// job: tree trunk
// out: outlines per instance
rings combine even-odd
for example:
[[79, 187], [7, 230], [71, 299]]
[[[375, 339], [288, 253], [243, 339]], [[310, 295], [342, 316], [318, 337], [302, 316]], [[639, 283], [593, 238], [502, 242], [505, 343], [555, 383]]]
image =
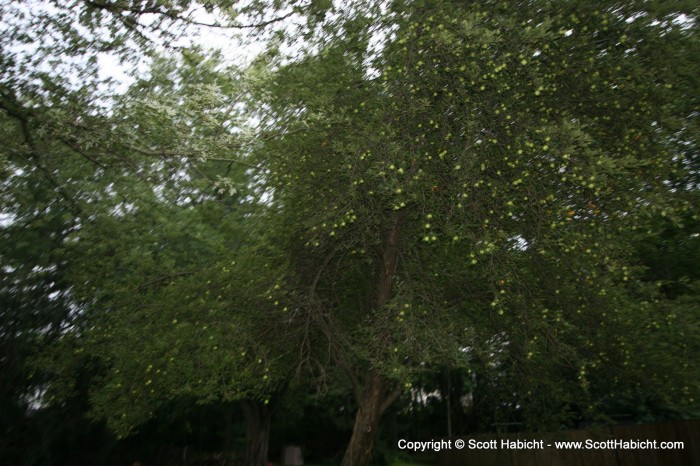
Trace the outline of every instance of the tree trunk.
[[[361, 393], [356, 393], [358, 407], [352, 436], [347, 448], [341, 466], [364, 466], [368, 465], [372, 457], [377, 428], [382, 415], [385, 410], [400, 394], [400, 390], [394, 390], [393, 393], [387, 394], [387, 382], [378, 372], [371, 370], [364, 379], [364, 386]], [[399, 252], [399, 229], [400, 217], [394, 213], [391, 218], [389, 227], [383, 232], [383, 246], [377, 284], [376, 304], [377, 308], [382, 308], [392, 297], [393, 280], [396, 270]], [[384, 340], [389, 341], [389, 335], [384, 335]]]
[[271, 410], [267, 404], [254, 400], [248, 400], [243, 402], [243, 410], [245, 414], [247, 425], [245, 459], [245, 466], [268, 466], [268, 454], [269, 438], [271, 422]]
[[[367, 466], [372, 458], [377, 428], [382, 415], [386, 409], [398, 396], [401, 392], [398, 388], [390, 386], [389, 382], [375, 370], [371, 370], [364, 379], [364, 385], [361, 391], [356, 389], [358, 408], [351, 438], [342, 461], [341, 466]], [[401, 219], [398, 214], [392, 214], [388, 227], [383, 233], [383, 247], [380, 256], [381, 260], [377, 283], [376, 296], [376, 307], [380, 308], [388, 303], [392, 296], [393, 282], [397, 266], [399, 254], [399, 226]], [[387, 333], [383, 339], [387, 343], [391, 337]]]
[[348, 445], [341, 464], [343, 466], [368, 466], [372, 456], [377, 428], [385, 407], [386, 398], [384, 394], [385, 390], [385, 381], [379, 374], [373, 371], [366, 378], [362, 395], [358, 402], [358, 409], [351, 439]]

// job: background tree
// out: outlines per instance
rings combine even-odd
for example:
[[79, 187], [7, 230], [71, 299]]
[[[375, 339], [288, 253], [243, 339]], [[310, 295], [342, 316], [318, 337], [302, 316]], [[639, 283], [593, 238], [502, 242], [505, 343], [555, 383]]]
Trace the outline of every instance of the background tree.
[[85, 355], [97, 368], [90, 395], [92, 412], [123, 437], [154, 416], [163, 404], [185, 398], [203, 403], [241, 401], [248, 420], [247, 464], [266, 464], [270, 423], [270, 398], [276, 399], [284, 389], [291, 374], [284, 362], [285, 352], [270, 352], [276, 341], [269, 334], [275, 327], [264, 319], [264, 310], [275, 302], [270, 290], [279, 289], [280, 269], [285, 265], [276, 260], [275, 249], [261, 228], [265, 209], [258, 199], [262, 194], [246, 172], [255, 167], [244, 160], [242, 147], [249, 143], [240, 130], [236, 97], [239, 73], [232, 69], [221, 70], [217, 56], [205, 57], [192, 50], [180, 61], [158, 60], [149, 78], [136, 83], [109, 116], [114, 137], [107, 140], [104, 148], [120, 153], [116, 172], [98, 196], [93, 214], [67, 240], [71, 262], [68, 268], [75, 306], [81, 310], [81, 318], [62, 340], [64, 347], [52, 365], [68, 377], [64, 386], [71, 386], [73, 354]]
[[[49, 424], [59, 425], [59, 418], [74, 425], [74, 436], [66, 435], [64, 441], [69, 445], [91, 436], [73, 423], [81, 414], [81, 404], [74, 399], [36, 422], [27, 415], [39, 409], [48, 374], [31, 366], [30, 359], [48, 350], [61, 336], [74, 317], [70, 296], [70, 286], [65, 275], [66, 259], [63, 241], [78, 227], [87, 201], [76, 187], [75, 179], [89, 178], [98, 166], [86, 161], [58, 139], [51, 137], [52, 130], [32, 116], [33, 112], [54, 115], [62, 110], [52, 108], [51, 98], [35, 101], [32, 114], [18, 103], [11, 91], [3, 85], [0, 89], [0, 134], [2, 183], [0, 189], [0, 257], [3, 265], [0, 274], [0, 338], [2, 374], [0, 380], [2, 407], [2, 457], [5, 462], [34, 464], [50, 456], [59, 428], [50, 433], [42, 428]], [[79, 95], [70, 95], [64, 102], [68, 106], [61, 111], [70, 113], [70, 104], [80, 99]], [[31, 439], [40, 440], [40, 446], [34, 449], [26, 448]], [[84, 186], [93, 186], [92, 181], [87, 181]], [[49, 152], [54, 157], [44, 157]]]

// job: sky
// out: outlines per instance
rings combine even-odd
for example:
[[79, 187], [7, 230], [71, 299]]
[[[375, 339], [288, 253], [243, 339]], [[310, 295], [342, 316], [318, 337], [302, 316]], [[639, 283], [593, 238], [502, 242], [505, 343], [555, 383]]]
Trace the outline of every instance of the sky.
[[[254, 41], [250, 35], [240, 38], [241, 32], [237, 30], [214, 28], [199, 26], [188, 26], [186, 33], [178, 40], [171, 44], [176, 47], [186, 48], [197, 46], [206, 49], [220, 50], [227, 61], [241, 65], [248, 63], [264, 50], [265, 44], [259, 41]], [[113, 54], [101, 54], [98, 63], [100, 70], [100, 78], [110, 77], [118, 79], [122, 84], [118, 87], [118, 91], [124, 91], [135, 79], [131, 74], [133, 67], [127, 64], [120, 63], [118, 57]], [[200, 8], [191, 10], [190, 18], [198, 22], [207, 24], [216, 23], [216, 17]], [[146, 61], [139, 63], [138, 74], [145, 74], [148, 70], [148, 63]], [[144, 15], [140, 21], [144, 24], [150, 24], [154, 18]], [[160, 45], [157, 50], [166, 55], [170, 51]], [[239, 46], [241, 39], [244, 39], [248, 44], [244, 47]]]
[[[30, 0], [19, 2], [8, 0], [0, 0], [0, 45], [3, 49], [2, 58], [11, 57], [15, 62], [14, 67], [8, 67], [6, 62], [2, 68], [9, 71], [4, 76], [0, 76], [0, 81], [12, 80], [11, 74], [19, 75], [18, 70], [22, 64], [29, 70], [67, 77], [77, 86], [82, 82], [75, 70], [93, 65], [87, 62], [85, 53], [78, 53], [73, 58], [66, 54], [48, 55], [40, 53], [42, 48], [50, 49], [61, 45], [62, 39], [57, 31], [45, 26], [45, 18], [68, 14], [72, 16], [71, 26], [85, 37], [92, 38], [93, 34], [80, 24], [78, 13], [69, 0], [59, 0], [55, 3], [43, 0]], [[206, 49], [219, 49], [226, 60], [241, 65], [248, 63], [265, 48], [262, 40], [254, 40], [251, 29], [229, 29], [190, 25], [185, 28], [183, 34], [167, 48], [163, 45], [157, 45], [156, 49], [164, 54], [172, 54], [175, 48], [197, 46]], [[103, 79], [112, 78], [115, 82], [114, 92], [124, 92], [135, 80], [134, 73], [142, 75], [148, 72], [148, 60], [143, 58], [136, 63], [123, 63], [115, 53], [102, 52], [97, 55], [98, 76]], [[204, 24], [221, 23], [221, 19], [198, 6], [190, 9], [185, 15], [191, 20]], [[138, 23], [145, 27], [142, 31], [148, 31], [147, 27], [155, 22], [158, 17], [154, 14], [138, 15]], [[98, 37], [110, 38], [110, 32], [105, 28], [96, 30]], [[156, 44], [162, 44], [163, 40], [154, 33], [145, 33]], [[17, 33], [24, 35], [27, 41], [13, 40]], [[238, 20], [244, 25], [249, 21], [242, 15]], [[280, 27], [288, 27], [284, 22], [280, 22]]]

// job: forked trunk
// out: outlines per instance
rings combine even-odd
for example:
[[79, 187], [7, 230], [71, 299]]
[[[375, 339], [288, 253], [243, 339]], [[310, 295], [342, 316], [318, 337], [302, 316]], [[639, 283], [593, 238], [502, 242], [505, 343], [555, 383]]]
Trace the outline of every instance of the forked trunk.
[[[395, 389], [389, 392], [389, 382], [376, 371], [372, 370], [364, 378], [364, 385], [360, 392], [356, 394], [358, 405], [352, 436], [343, 458], [341, 466], [367, 466], [371, 460], [373, 452], [377, 428], [384, 411], [398, 396], [400, 391]], [[383, 246], [376, 290], [376, 307], [380, 308], [388, 303], [392, 296], [393, 281], [396, 271], [399, 253], [399, 229], [400, 219], [399, 215], [393, 215], [389, 226], [383, 233]], [[389, 341], [389, 335], [385, 334], [383, 338], [385, 343]]]
[[247, 425], [246, 441], [245, 460], [245, 466], [268, 466], [268, 450], [271, 419], [271, 409], [265, 404], [261, 402], [253, 400], [248, 400], [243, 402], [243, 409], [245, 414]]

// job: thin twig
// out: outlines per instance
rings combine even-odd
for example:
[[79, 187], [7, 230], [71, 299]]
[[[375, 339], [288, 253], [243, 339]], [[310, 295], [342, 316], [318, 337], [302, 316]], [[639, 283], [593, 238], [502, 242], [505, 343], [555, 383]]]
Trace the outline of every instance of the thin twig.
[[191, 275], [195, 273], [193, 272], [179, 272], [173, 274], [161, 277], [158, 278], [142, 284], [138, 286], [139, 291], [140, 290], [147, 287], [165, 280], [182, 276]]

